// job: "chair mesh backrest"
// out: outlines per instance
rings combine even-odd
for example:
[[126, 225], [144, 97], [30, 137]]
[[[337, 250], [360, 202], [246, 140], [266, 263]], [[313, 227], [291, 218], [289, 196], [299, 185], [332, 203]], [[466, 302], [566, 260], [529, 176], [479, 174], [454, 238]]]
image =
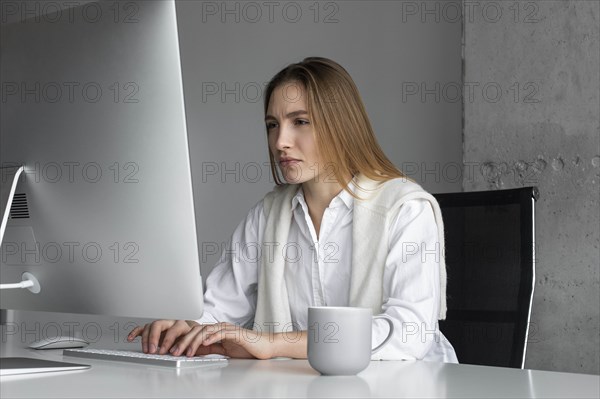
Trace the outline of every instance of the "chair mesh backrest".
[[436, 195], [441, 207], [445, 226], [445, 251], [448, 276], [447, 297], [448, 311], [446, 320], [439, 323], [441, 330], [454, 347], [460, 363], [513, 367], [522, 367], [525, 348], [533, 279], [533, 199], [537, 195], [534, 187], [521, 189], [484, 192], [440, 194]]

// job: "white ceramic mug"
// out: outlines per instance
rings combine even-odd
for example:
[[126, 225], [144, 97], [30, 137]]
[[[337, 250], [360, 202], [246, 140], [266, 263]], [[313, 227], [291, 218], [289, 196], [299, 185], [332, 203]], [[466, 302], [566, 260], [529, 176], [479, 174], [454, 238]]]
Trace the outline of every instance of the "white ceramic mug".
[[[384, 315], [373, 316], [371, 308], [341, 307], [308, 307], [308, 360], [311, 367], [325, 375], [354, 375], [365, 369], [369, 364], [372, 355], [383, 347], [391, 338], [394, 332], [394, 327], [391, 319]], [[371, 350], [372, 336], [372, 319], [382, 319], [388, 322], [390, 330], [385, 340], [375, 348]]]

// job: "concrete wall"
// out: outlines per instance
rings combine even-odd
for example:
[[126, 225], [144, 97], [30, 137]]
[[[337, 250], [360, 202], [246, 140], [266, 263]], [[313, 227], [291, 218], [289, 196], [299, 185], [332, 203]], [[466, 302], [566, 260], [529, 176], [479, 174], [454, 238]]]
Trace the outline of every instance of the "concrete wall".
[[526, 363], [527, 368], [599, 374], [599, 303], [599, 188], [600, 172], [599, 33], [600, 3], [595, 1], [558, 1], [490, 2], [472, 8], [471, 19], [466, 19], [464, 44], [465, 58], [464, 82], [476, 88], [472, 99], [464, 97], [464, 164], [477, 166], [474, 176], [463, 180], [464, 191], [508, 188], [537, 185], [541, 195], [537, 205], [537, 271], [530, 340]]

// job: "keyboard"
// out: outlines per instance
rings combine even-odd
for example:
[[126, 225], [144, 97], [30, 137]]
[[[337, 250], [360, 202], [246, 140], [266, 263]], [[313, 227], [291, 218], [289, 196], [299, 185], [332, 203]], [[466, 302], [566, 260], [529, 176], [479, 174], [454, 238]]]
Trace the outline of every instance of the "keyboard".
[[89, 359], [95, 359], [117, 361], [136, 363], [145, 365], [158, 366], [173, 368], [189, 368], [202, 366], [219, 365], [226, 365], [228, 358], [222, 355], [214, 354], [193, 357], [151, 354], [141, 352], [125, 350], [110, 350], [85, 348], [83, 349], [67, 349], [63, 350], [63, 355], [68, 356]]

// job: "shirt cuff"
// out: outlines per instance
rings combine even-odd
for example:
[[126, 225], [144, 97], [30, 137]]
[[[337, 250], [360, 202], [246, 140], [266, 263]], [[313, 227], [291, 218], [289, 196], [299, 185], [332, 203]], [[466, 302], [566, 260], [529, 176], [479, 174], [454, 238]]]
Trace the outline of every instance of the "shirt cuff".
[[216, 324], [220, 322], [210, 313], [206, 311], [205, 310], [201, 318], [199, 319], [193, 320], [199, 324]]

